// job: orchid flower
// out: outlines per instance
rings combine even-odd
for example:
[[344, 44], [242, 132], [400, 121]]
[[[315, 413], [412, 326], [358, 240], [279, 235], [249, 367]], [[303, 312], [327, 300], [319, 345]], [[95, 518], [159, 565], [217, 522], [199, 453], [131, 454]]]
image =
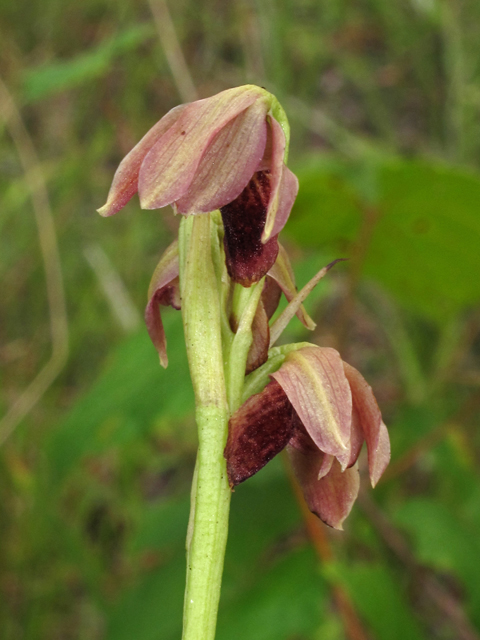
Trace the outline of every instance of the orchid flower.
[[338, 352], [330, 348], [307, 346], [288, 354], [284, 363], [277, 372], [271, 374], [272, 380], [263, 391], [250, 397], [230, 419], [228, 440], [225, 451], [229, 480], [232, 487], [242, 482], [258, 471], [271, 459], [286, 447], [309, 508], [327, 524], [340, 530], [358, 494], [359, 480], [356, 464], [363, 442], [367, 444], [370, 479], [373, 487], [378, 481], [390, 460], [390, 446], [388, 434], [371, 388], [355, 368], [342, 361]]
[[298, 180], [285, 164], [288, 141], [288, 125], [283, 110], [271, 94], [256, 86], [247, 85], [224, 91], [212, 97], [174, 108], [155, 124], [123, 160], [116, 171], [106, 204], [98, 210], [101, 215], [110, 216], [122, 209], [137, 191], [142, 209], [158, 209], [170, 204], [176, 212], [186, 215], [206, 213], [221, 209], [225, 230], [225, 247], [228, 271], [233, 280], [247, 286], [260, 280], [275, 262], [278, 251], [277, 237], [287, 220], [298, 190]]

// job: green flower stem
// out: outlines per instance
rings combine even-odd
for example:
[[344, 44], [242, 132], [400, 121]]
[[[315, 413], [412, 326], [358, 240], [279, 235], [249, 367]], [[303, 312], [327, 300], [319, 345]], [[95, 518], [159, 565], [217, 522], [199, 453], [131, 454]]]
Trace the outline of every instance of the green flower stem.
[[316, 346], [307, 342], [293, 343], [271, 348], [268, 354], [268, 361], [247, 376], [244, 381], [243, 391], [241, 401], [242, 405], [250, 396], [261, 392], [270, 380], [270, 375], [278, 370], [285, 360], [288, 353], [307, 347]]
[[182, 313], [189, 365], [195, 396], [199, 445], [192, 497], [191, 513], [187, 538], [187, 575], [184, 606], [184, 621], [183, 640], [214, 640], [216, 621], [228, 528], [228, 517], [231, 492], [229, 487], [223, 453], [228, 431], [228, 410], [222, 351], [220, 302], [217, 280], [212, 259], [211, 228], [210, 214], [204, 214], [183, 219], [179, 235], [180, 267], [180, 285], [182, 296]]
[[230, 410], [232, 414], [240, 407], [242, 398], [248, 352], [253, 340], [252, 331], [252, 324], [264, 285], [264, 278], [249, 288], [244, 288], [236, 284], [233, 299], [233, 315], [239, 319], [238, 327], [230, 348], [227, 366], [227, 391]]
[[214, 213], [191, 216], [182, 220], [179, 233], [179, 255], [182, 313], [188, 360], [195, 396], [199, 445], [191, 495], [191, 510], [187, 535], [187, 575], [184, 606], [184, 621], [183, 640], [214, 640], [224, 558], [228, 529], [228, 518], [231, 493], [223, 453], [227, 438], [229, 417], [241, 404], [248, 352], [252, 341], [252, 324], [263, 287], [263, 280], [248, 289], [236, 285], [231, 299], [232, 315], [239, 321], [235, 335], [229, 325], [229, 297], [230, 283], [226, 271], [222, 246], [221, 219]]
[[251, 396], [261, 392], [270, 380], [269, 375], [277, 371], [283, 363], [285, 359], [285, 355], [281, 354], [276, 355], [271, 357], [260, 367], [255, 370], [246, 377], [245, 380], [242, 397], [242, 405]]
[[228, 351], [234, 336], [229, 320], [228, 313], [231, 284], [227, 271], [223, 246], [223, 235], [224, 237], [223, 223], [220, 211], [211, 212], [211, 231], [212, 237], [211, 241], [212, 253], [212, 257], [218, 286], [220, 293], [220, 304], [222, 335], [223, 349], [224, 354]]

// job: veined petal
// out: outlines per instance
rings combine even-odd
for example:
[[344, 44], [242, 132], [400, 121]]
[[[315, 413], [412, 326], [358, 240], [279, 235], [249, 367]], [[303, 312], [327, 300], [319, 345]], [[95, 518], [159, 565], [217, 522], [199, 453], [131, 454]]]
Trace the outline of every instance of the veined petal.
[[[268, 272], [267, 277], [273, 278], [277, 282], [284, 294], [288, 302], [292, 300], [298, 292], [295, 283], [294, 273], [287, 253], [283, 246], [279, 242], [279, 252], [275, 262]], [[307, 313], [302, 304], [296, 314], [297, 316], [307, 329], [312, 330], [317, 326]]]
[[123, 208], [137, 191], [138, 187], [138, 177], [141, 165], [146, 155], [155, 144], [180, 117], [189, 105], [185, 104], [176, 107], [171, 110], [153, 126], [134, 148], [127, 154], [120, 164], [114, 176], [113, 181], [108, 196], [106, 204], [97, 211], [103, 216], [110, 216], [116, 213]]
[[293, 426], [292, 420], [293, 409], [284, 392], [276, 382], [272, 380], [261, 393], [252, 396], [234, 413], [229, 422], [229, 433], [224, 455], [227, 462], [227, 469], [230, 486], [236, 486], [259, 471], [263, 466], [283, 449], [291, 438]]
[[264, 243], [272, 236], [275, 220], [279, 206], [280, 196], [280, 188], [282, 177], [286, 144], [285, 135], [281, 126], [271, 115], [269, 121], [271, 129], [271, 164], [270, 168], [271, 180], [271, 190], [269, 196], [265, 226], [262, 238]]
[[215, 96], [189, 104], [178, 121], [157, 142], [145, 157], [140, 170], [138, 186], [141, 205], [143, 209], [156, 209], [175, 202], [186, 194], [193, 180], [203, 156], [215, 136], [229, 122], [258, 100], [264, 103], [264, 99], [258, 89], [247, 86], [221, 92]]
[[266, 242], [268, 237], [277, 235], [284, 227], [289, 217], [299, 189], [299, 185], [297, 177], [288, 167], [284, 165], [279, 189], [278, 206], [275, 216], [272, 231], [267, 236], [267, 223], [265, 226], [265, 230], [262, 236], [262, 242]]
[[[281, 288], [277, 283], [275, 279], [271, 277], [267, 274], [265, 281], [261, 299], [269, 321], [275, 312], [279, 304], [282, 292]], [[281, 247], [280, 243], [278, 247]]]
[[382, 416], [371, 387], [360, 373], [352, 366], [344, 362], [344, 371], [352, 392], [354, 410], [358, 413], [358, 418], [367, 446], [370, 478], [372, 486], [376, 484], [383, 473], [390, 460], [390, 443], [387, 429], [382, 420]]
[[166, 348], [166, 339], [159, 308], [159, 305], [170, 306], [180, 310], [179, 274], [178, 242], [174, 241], [166, 250], [156, 268], [151, 280], [148, 292], [148, 301], [145, 313], [145, 319], [149, 335], [159, 354], [161, 364], [165, 369], [168, 364]]
[[237, 198], [246, 186], [256, 171], [265, 149], [267, 127], [265, 119], [265, 106], [262, 101], [257, 101], [225, 125], [216, 135], [209, 145], [201, 160], [193, 180], [184, 196], [176, 202], [178, 213], [187, 214], [212, 211], [220, 208]]
[[350, 442], [350, 455], [348, 465], [349, 468], [356, 462], [360, 454], [361, 449], [365, 440], [362, 428], [361, 427], [360, 418], [354, 402], [353, 401], [352, 412], [352, 418]]
[[318, 481], [328, 475], [332, 468], [335, 458], [334, 456], [328, 454], [324, 454], [322, 462], [320, 467], [318, 471], [317, 477]]
[[331, 348], [307, 347], [288, 354], [284, 363], [279, 370], [271, 375], [280, 385], [288, 397], [309, 435], [320, 450], [338, 458], [345, 470], [349, 462], [352, 407], [352, 396], [349, 385], [344, 373], [342, 361], [337, 351]]
[[245, 375], [247, 375], [259, 367], [267, 361], [268, 357], [269, 343], [270, 339], [269, 330], [268, 318], [261, 300], [260, 299], [252, 324], [252, 331], [253, 341], [248, 353], [246, 367]]
[[224, 244], [228, 274], [234, 281], [247, 287], [261, 279], [273, 265], [278, 253], [278, 243], [276, 237], [271, 238], [265, 245], [260, 240], [266, 217], [266, 211], [270, 190], [270, 174], [260, 171], [255, 174], [241, 194], [232, 202], [221, 208], [221, 212], [224, 225]]
[[319, 479], [319, 474], [324, 464], [324, 453], [311, 451], [303, 452], [289, 445], [287, 448], [294, 472], [302, 488], [306, 502], [310, 510], [315, 514], [326, 524], [336, 529], [343, 529], [342, 524], [349, 513], [358, 495], [359, 487], [359, 476], [357, 466], [342, 471], [339, 462], [334, 460], [328, 473]]

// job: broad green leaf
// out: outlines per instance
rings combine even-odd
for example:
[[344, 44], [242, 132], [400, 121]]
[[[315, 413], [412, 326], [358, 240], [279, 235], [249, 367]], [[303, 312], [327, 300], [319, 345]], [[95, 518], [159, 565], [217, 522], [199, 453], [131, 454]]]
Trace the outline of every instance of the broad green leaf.
[[406, 640], [425, 640], [426, 636], [422, 632], [414, 613], [405, 598], [397, 578], [393, 576], [387, 568], [380, 565], [356, 563], [358, 564], [344, 564], [336, 568], [337, 576], [344, 584], [348, 590], [353, 602], [374, 633], [377, 640]]
[[430, 499], [420, 498], [408, 502], [395, 512], [395, 521], [410, 534], [417, 557], [419, 561], [442, 571], [448, 571], [462, 580], [468, 592], [469, 607], [477, 622], [480, 623], [480, 583], [479, 579], [480, 571], [480, 544], [478, 532], [466, 526], [456, 513], [440, 502]]
[[378, 205], [379, 220], [375, 227], [364, 269], [365, 275], [376, 279], [395, 294], [404, 305], [436, 319], [442, 319], [480, 301], [478, 278], [480, 271], [480, 178], [456, 168], [415, 161], [398, 161], [383, 167], [380, 178], [382, 193]]
[[234, 602], [220, 611], [217, 634], [217, 640], [285, 640], [300, 636], [303, 637], [312, 633], [322, 620], [322, 614], [326, 593], [325, 583], [320, 577], [316, 568], [317, 561], [312, 550], [305, 548], [288, 553], [275, 563], [273, 567], [255, 571], [254, 566], [249, 567], [256, 581]]
[[361, 255], [360, 264], [363, 276], [379, 282], [406, 308], [439, 322], [479, 302], [478, 274], [480, 270], [480, 179], [478, 175], [456, 167], [419, 161], [385, 159], [369, 166], [369, 173], [357, 165], [319, 159], [312, 161], [298, 171], [300, 182], [300, 194], [285, 231], [304, 246], [321, 247], [328, 243], [355, 257]]

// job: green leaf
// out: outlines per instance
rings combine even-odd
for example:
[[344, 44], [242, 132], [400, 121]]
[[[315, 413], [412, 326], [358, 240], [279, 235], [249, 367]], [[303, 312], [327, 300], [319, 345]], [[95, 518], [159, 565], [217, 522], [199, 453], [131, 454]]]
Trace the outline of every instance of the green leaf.
[[420, 561], [439, 570], [451, 572], [463, 581], [468, 592], [470, 612], [475, 616], [477, 625], [480, 621], [480, 583], [479, 579], [480, 571], [480, 546], [478, 531], [471, 529], [465, 525], [455, 512], [442, 503], [429, 499], [424, 498], [409, 501], [395, 512], [395, 521], [410, 533], [416, 555]]
[[309, 634], [319, 625], [322, 619], [322, 610], [326, 594], [325, 584], [321, 579], [316, 568], [317, 561], [312, 550], [304, 548], [290, 553], [282, 558], [269, 570], [255, 573], [254, 566], [250, 567], [256, 578], [255, 583], [248, 589], [231, 605], [220, 610], [216, 640], [242, 640], [246, 637], [250, 640], [289, 640], [300, 635]]
[[[299, 170], [300, 194], [285, 231], [304, 246], [321, 247], [328, 243], [353, 256], [362, 255], [359, 264], [363, 276], [379, 282], [407, 308], [440, 323], [480, 301], [478, 278], [480, 271], [480, 216], [477, 209], [480, 198], [480, 179], [478, 175], [453, 167], [421, 161], [388, 159], [368, 165], [368, 170], [357, 165], [319, 158]], [[356, 242], [362, 245], [354, 248]]]
[[176, 640], [181, 637], [183, 597], [185, 574], [185, 558], [177, 554], [158, 570], [149, 572], [142, 580], [139, 585], [124, 591], [119, 601], [112, 609], [108, 618], [106, 640]]
[[359, 612], [366, 620], [378, 639], [399, 640], [421, 640], [425, 637], [411, 609], [405, 599], [397, 579], [386, 568], [379, 565], [367, 564], [350, 564], [337, 567], [338, 578], [343, 582]]
[[166, 370], [160, 367], [157, 354], [144, 329], [123, 343], [112, 356], [105, 370], [86, 395], [79, 399], [65, 419], [55, 429], [46, 444], [46, 451], [53, 482], [59, 484], [84, 455], [102, 452], [110, 447], [143, 437], [152, 430], [155, 422], [164, 423], [183, 419], [193, 411], [193, 396], [183, 339], [183, 331], [180, 314], [167, 311], [164, 315], [164, 322], [171, 362]]
[[154, 505], [148, 505], [143, 509], [139, 526], [130, 543], [132, 552], [136, 553], [148, 550], [160, 550], [166, 547], [175, 549], [183, 555], [184, 551], [190, 504], [189, 495], [176, 499], [166, 500]]
[[454, 314], [480, 301], [478, 278], [480, 271], [480, 217], [479, 213], [480, 191], [480, 178], [456, 168], [416, 161], [398, 161], [384, 167], [381, 173], [382, 195], [378, 205], [380, 217], [374, 231], [364, 268], [364, 275], [375, 278], [396, 295], [404, 305], [438, 320]]
[[115, 57], [123, 53], [130, 51], [154, 35], [154, 28], [149, 24], [135, 26], [103, 42], [96, 48], [81, 54], [70, 60], [55, 62], [29, 69], [24, 72], [22, 81], [23, 89], [23, 97], [26, 102], [34, 102], [56, 93], [73, 88], [83, 83], [100, 77], [106, 74]]

